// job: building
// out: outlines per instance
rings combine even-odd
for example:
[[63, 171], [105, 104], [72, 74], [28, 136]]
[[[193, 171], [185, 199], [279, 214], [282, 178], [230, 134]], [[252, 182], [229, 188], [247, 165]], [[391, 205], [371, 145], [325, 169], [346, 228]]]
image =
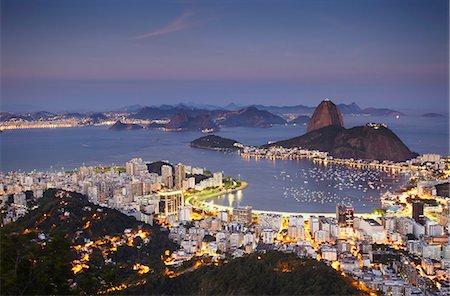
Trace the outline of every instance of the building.
[[171, 166], [167, 165], [163, 165], [161, 168], [161, 175], [162, 181], [167, 188], [173, 188], [173, 171]]
[[184, 222], [191, 221], [192, 207], [193, 206], [182, 206], [178, 213], [178, 220], [182, 222]]
[[313, 237], [316, 231], [320, 230], [319, 219], [318, 217], [314, 216], [310, 216], [309, 219], [309, 223], [310, 233]]
[[162, 216], [166, 217], [170, 215], [178, 214], [178, 210], [180, 210], [184, 205], [184, 200], [183, 191], [181, 190], [178, 190], [174, 191], [165, 191], [159, 192], [160, 201], [159, 204], [159, 212]]
[[336, 207], [336, 218], [337, 222], [340, 227], [344, 227], [353, 228], [354, 224], [354, 208], [351, 206], [342, 204], [338, 204]]
[[273, 244], [274, 242], [275, 236], [275, 232], [271, 229], [263, 229], [261, 233], [262, 239], [262, 243], [265, 244]]
[[137, 176], [141, 174], [143, 172], [147, 172], [147, 167], [144, 161], [140, 158], [134, 158], [127, 162], [125, 166], [126, 172], [128, 175], [133, 176]]
[[252, 223], [252, 207], [250, 206], [244, 206], [246, 207], [241, 207], [233, 208], [233, 221], [234, 221], [248, 225]]
[[277, 232], [281, 231], [283, 219], [281, 215], [275, 214], [266, 213], [262, 213], [258, 215], [258, 223], [262, 229], [267, 228], [267, 229], [271, 229]]
[[183, 187], [183, 182], [185, 179], [186, 178], [185, 167], [183, 164], [180, 163], [175, 166], [175, 187], [178, 189], [182, 189]]
[[288, 229], [287, 234], [290, 239], [296, 240], [298, 239], [303, 240], [305, 237], [305, 231], [303, 226], [299, 226], [293, 225], [292, 226], [288, 226]]
[[419, 223], [423, 223], [424, 213], [424, 205], [422, 202], [418, 201], [413, 201], [412, 204], [412, 217], [415, 221]]
[[289, 226], [299, 226], [303, 227], [304, 225], [304, 219], [302, 215], [291, 215], [289, 218]]
[[228, 210], [222, 210], [218, 212], [218, 216], [219, 220], [225, 223], [226, 223], [230, 222], [229, 218], [229, 214]]

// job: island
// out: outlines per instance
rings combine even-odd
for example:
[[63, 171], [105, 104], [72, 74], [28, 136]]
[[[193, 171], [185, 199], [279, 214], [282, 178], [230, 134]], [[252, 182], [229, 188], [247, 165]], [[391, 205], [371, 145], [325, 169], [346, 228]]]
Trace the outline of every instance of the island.
[[422, 114], [422, 117], [437, 118], [447, 117], [445, 115], [438, 113], [430, 112], [432, 113], [426, 113]]
[[117, 131], [132, 130], [138, 130], [143, 128], [143, 127], [137, 124], [128, 123], [124, 123], [119, 120], [109, 128], [109, 130]]
[[215, 150], [225, 151], [228, 150], [228, 151], [233, 150], [240, 150], [243, 146], [242, 144], [234, 140], [214, 135], [209, 135], [197, 139], [195, 140], [190, 143], [191, 147], [204, 149]]

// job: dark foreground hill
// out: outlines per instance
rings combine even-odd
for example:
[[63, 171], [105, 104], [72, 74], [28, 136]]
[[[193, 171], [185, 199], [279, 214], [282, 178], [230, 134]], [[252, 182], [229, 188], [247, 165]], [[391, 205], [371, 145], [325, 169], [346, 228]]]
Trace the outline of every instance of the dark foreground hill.
[[288, 148], [297, 147], [301, 147], [307, 149], [314, 149], [328, 152], [333, 156], [339, 158], [348, 158], [372, 160], [379, 160], [404, 161], [416, 157], [416, 154], [410, 151], [408, 147], [389, 129], [383, 126], [359, 126], [348, 129], [335, 125], [331, 125], [313, 131], [301, 136], [278, 142], [265, 146], [280, 146]]
[[202, 267], [193, 272], [185, 273], [169, 281], [161, 279], [155, 282], [149, 282], [145, 285], [131, 288], [125, 291], [126, 294], [131, 294], [184, 295], [365, 295], [353, 286], [350, 279], [342, 277], [338, 272], [323, 263], [310, 259], [299, 259], [293, 254], [288, 254], [274, 251], [266, 254], [253, 254], [249, 256], [233, 260], [228, 263], [217, 266], [212, 265]]
[[145, 280], [150, 276], [160, 275], [165, 269], [161, 257], [167, 249], [172, 250], [176, 247], [160, 229], [138, 221], [115, 210], [97, 206], [90, 203], [84, 195], [58, 190], [47, 190], [39, 203], [39, 207], [17, 221], [4, 227], [1, 232], [0, 274], [2, 295], [27, 295], [32, 294], [43, 295], [54, 294], [61, 295], [87, 293], [93, 294], [125, 284], [130, 285]]
[[322, 263], [312, 260], [298, 259], [295, 255], [273, 252], [263, 255], [255, 254], [225, 263], [221, 260], [218, 267], [206, 259], [195, 258], [191, 263], [204, 261], [198, 269], [183, 266], [169, 273], [163, 262], [166, 250], [173, 251], [176, 246], [168, 240], [167, 232], [162, 232], [158, 226], [151, 226], [140, 222], [115, 210], [97, 206], [89, 202], [86, 197], [80, 194], [59, 190], [48, 190], [39, 201], [39, 207], [17, 221], [4, 227], [0, 234], [0, 279], [2, 295], [84, 295], [122, 293], [126, 295], [133, 294], [150, 295], [215, 295], [219, 294], [242, 295], [280, 294], [287, 295], [350, 295], [361, 294], [351, 283], [349, 279], [343, 277], [336, 271]]

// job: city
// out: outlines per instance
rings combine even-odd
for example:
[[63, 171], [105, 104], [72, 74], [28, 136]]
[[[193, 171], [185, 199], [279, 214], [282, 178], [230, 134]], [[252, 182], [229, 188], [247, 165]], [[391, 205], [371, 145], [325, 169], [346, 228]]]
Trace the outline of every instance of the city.
[[[450, 291], [448, 272], [450, 265], [449, 225], [450, 225], [448, 187], [449, 161], [436, 155], [424, 155], [411, 162], [415, 164], [409, 186], [400, 192], [388, 192], [381, 197], [384, 212], [368, 214], [355, 213], [352, 205], [336, 204], [336, 214], [318, 215], [311, 213], [284, 213], [254, 210], [250, 205], [233, 208], [215, 206], [203, 201], [205, 196], [210, 199], [224, 191], [242, 190], [243, 181], [226, 177], [220, 172], [212, 173], [202, 168], [181, 164], [173, 165], [166, 161], [148, 162], [138, 158], [128, 161], [124, 167], [81, 167], [75, 171], [57, 172], [2, 173], [2, 225], [11, 223], [36, 208], [36, 201], [43, 196], [44, 191], [51, 188], [60, 188], [60, 194], [67, 192], [78, 192], [86, 195], [91, 203], [107, 208], [115, 209], [144, 223], [159, 225], [169, 231], [169, 239], [177, 244], [180, 248], [165, 254], [164, 263], [167, 267], [166, 273], [171, 277], [176, 277], [178, 273], [173, 271], [187, 261], [208, 257], [212, 262], [239, 257], [256, 252], [280, 251], [295, 254], [301, 258], [311, 258], [325, 262], [342, 273], [357, 280], [360, 286], [371, 291], [380, 291], [394, 295], [418, 295], [431, 290], [444, 295]], [[89, 267], [89, 255], [97, 245], [104, 245], [105, 260], [109, 260], [107, 254], [123, 244], [133, 244], [133, 238], [139, 237], [145, 241], [149, 232], [125, 230], [123, 237], [111, 237], [108, 242], [88, 241], [83, 245], [72, 246], [81, 257], [72, 262], [72, 271], [76, 274]], [[132, 266], [139, 274], [146, 274], [150, 268], [137, 262]], [[87, 221], [82, 229], [89, 228], [91, 222]], [[25, 234], [38, 230], [26, 229]], [[203, 263], [199, 263], [192, 268], [199, 268]], [[63, 216], [69, 216], [70, 212], [65, 211]], [[393, 164], [399, 167], [403, 164]]]
[[188, 0], [116, 1], [1, 0], [0, 11], [0, 295], [278, 295], [439, 296], [450, 295], [450, 187], [449, 0], [290, 0], [226, 1]]

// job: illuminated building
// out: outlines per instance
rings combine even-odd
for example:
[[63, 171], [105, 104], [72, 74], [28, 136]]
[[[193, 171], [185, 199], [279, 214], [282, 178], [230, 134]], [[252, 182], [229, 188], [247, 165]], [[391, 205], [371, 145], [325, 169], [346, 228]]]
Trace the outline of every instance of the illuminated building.
[[159, 206], [159, 213], [164, 216], [166, 217], [170, 215], [176, 215], [180, 209], [184, 206], [184, 198], [183, 191], [181, 190], [177, 190], [175, 191], [165, 191], [159, 192], [160, 199]]
[[244, 206], [246, 207], [241, 207], [233, 208], [233, 221], [235, 221], [239, 223], [244, 223], [242, 224], [248, 225], [252, 223], [252, 207], [250, 206]]
[[175, 166], [175, 187], [178, 189], [182, 189], [183, 187], [183, 182], [185, 179], [186, 175], [185, 170], [185, 166], [182, 164], [180, 163]]
[[172, 188], [173, 186], [173, 182], [172, 167], [168, 165], [163, 165], [161, 168], [161, 173], [162, 181], [167, 188]]
[[342, 204], [338, 204], [336, 207], [336, 216], [337, 222], [340, 227], [344, 227], [353, 228], [354, 224], [354, 210], [352, 206]]
[[414, 201], [413, 203], [412, 201], [412, 217], [416, 222], [421, 223], [423, 222], [424, 214], [424, 205], [422, 202], [418, 201]]

